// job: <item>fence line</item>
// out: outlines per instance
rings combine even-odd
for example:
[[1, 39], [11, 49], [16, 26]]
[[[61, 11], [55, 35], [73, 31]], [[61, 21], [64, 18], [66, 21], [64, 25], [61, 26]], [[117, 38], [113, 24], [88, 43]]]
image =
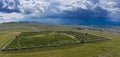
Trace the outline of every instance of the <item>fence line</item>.
[[49, 45], [51, 44], [46, 45], [34, 46], [27, 47], [23, 47], [17, 48], [19, 47], [13, 48], [5, 48], [0, 51], [4, 51], [17, 50], [22, 50], [27, 49], [40, 48], [51, 47], [62, 46], [74, 44], [82, 44], [94, 42], [101, 41], [109, 40], [107, 39], [102, 40], [104, 39], [100, 40], [89, 40], [81, 42], [73, 42], [62, 44], [53, 44]]
[[[21, 33], [18, 35], [17, 35], [8, 42], [7, 44], [2, 47], [1, 51], [5, 51], [16, 50], [20, 50], [27, 49], [38, 48], [51, 47], [61, 46], [73, 44], [81, 44], [95, 42], [100, 41], [111, 40], [109, 38], [105, 38], [105, 37], [98, 36], [91, 34], [89, 34], [97, 37], [103, 38], [104, 39], [99, 39], [91, 40], [87, 40], [76, 42], [71, 42], [63, 44], [51, 44], [45, 45], [35, 46], [25, 47], [21, 47], [11, 48], [7, 48], [8, 45], [18, 37], [16, 36], [19, 36]], [[58, 32], [64, 32], [62, 31], [55, 31]], [[50, 31], [44, 31], [47, 32], [52, 32]], [[70, 34], [72, 31], [69, 31]]]
[[1, 49], [2, 50], [6, 49], [6, 48], [11, 42], [12, 44], [12, 40], [13, 42], [17, 37], [18, 36], [21, 34], [17, 35], [5, 44]]

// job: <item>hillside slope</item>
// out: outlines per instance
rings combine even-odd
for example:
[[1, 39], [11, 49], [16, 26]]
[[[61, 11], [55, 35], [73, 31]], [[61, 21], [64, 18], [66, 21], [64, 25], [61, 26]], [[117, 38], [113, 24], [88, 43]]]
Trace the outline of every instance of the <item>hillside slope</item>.
[[13, 37], [21, 32], [30, 31], [46, 30], [70, 30], [70, 31], [72, 30], [80, 32], [85, 32], [90, 34], [94, 34], [99, 36], [103, 36], [111, 39], [113, 39], [109, 41], [99, 42], [93, 43], [81, 45], [71, 45], [59, 47], [45, 48], [39, 49], [35, 48], [37, 49], [26, 50], [14, 51], [4, 52], [0, 51], [0, 57], [119, 57], [120, 55], [120, 34], [118, 33], [112, 33], [100, 31], [88, 30], [76, 30], [76, 27], [70, 26], [54, 25], [49, 25], [43, 24], [33, 23], [35, 24], [31, 23], [8, 23], [6, 24], [0, 24], [0, 47], [1, 47], [9, 41]]

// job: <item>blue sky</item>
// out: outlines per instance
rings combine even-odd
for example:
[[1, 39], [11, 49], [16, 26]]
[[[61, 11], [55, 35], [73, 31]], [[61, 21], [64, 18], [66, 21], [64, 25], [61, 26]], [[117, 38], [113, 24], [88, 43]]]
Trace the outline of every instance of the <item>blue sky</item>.
[[119, 0], [0, 0], [0, 23], [7, 22], [15, 22], [24, 21], [28, 21], [33, 22], [31, 21], [38, 22], [48, 23], [59, 24], [120, 24], [120, 4]]

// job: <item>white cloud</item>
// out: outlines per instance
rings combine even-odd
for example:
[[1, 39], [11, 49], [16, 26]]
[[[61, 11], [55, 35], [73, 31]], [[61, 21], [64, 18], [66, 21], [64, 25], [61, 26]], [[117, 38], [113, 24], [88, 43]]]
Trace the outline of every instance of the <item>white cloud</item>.
[[117, 4], [118, 3], [112, 0], [100, 0], [100, 2], [99, 6], [102, 7], [102, 8], [107, 10], [111, 12], [115, 12], [114, 11], [116, 8], [115, 7]]
[[18, 13], [12, 13], [10, 14], [6, 13], [0, 13], [0, 23], [5, 22], [10, 22], [22, 20], [24, 17], [22, 14]]
[[27, 12], [28, 11], [32, 13], [39, 13], [39, 14], [43, 12], [45, 12], [45, 11], [49, 6], [50, 4], [48, 2], [44, 2], [40, 0], [20, 0], [20, 9], [22, 12], [23, 13]]
[[[109, 20], [113, 21], [116, 20], [120, 20], [120, 17], [116, 14], [119, 14], [120, 12], [120, 8], [114, 6], [118, 5], [118, 1], [117, 3], [116, 0], [97, 0], [100, 2], [98, 3], [92, 3], [92, 0], [19, 0], [20, 5], [16, 5], [16, 1], [15, 3], [16, 0], [7, 0], [6, 1], [8, 1], [8, 3], [5, 2], [5, 0], [4, 0], [3, 0], [3, 4], [5, 4], [1, 7], [5, 8], [6, 6], [8, 9], [12, 9], [11, 10], [16, 8], [16, 6], [20, 9], [21, 13], [13, 13], [15, 12], [11, 13], [4, 13], [0, 12], [0, 17], [1, 19], [0, 18], [0, 22], [16, 21], [23, 19], [26, 17], [31, 16], [40, 17], [38, 16], [43, 16], [44, 14], [55, 13], [60, 13], [65, 10], [71, 11], [77, 9], [77, 8], [81, 8], [85, 10], [94, 10], [95, 7], [99, 6], [106, 10], [110, 12], [111, 13], [107, 15], [112, 19]], [[13, 3], [13, 5], [8, 5], [11, 3]], [[113, 16], [114, 14], [115, 16], [115, 17]], [[3, 20], [5, 21], [1, 21], [2, 20]], [[118, 18], [115, 18], [116, 17]]]
[[93, 9], [96, 5], [97, 4], [93, 4], [91, 1], [85, 0], [20, 0], [20, 9], [22, 12], [23, 13], [27, 12], [34, 13], [40, 13], [38, 14], [43, 13], [51, 11], [53, 11], [50, 13], [55, 12], [58, 10], [62, 11], [65, 10], [73, 10], [78, 8], [87, 9], [85, 10], [90, 9], [92, 9], [93, 6]]
[[99, 6], [103, 8], [104, 9], [105, 9], [111, 13], [108, 14], [109, 20], [109, 21], [120, 22], [120, 8], [115, 6], [119, 5], [118, 4], [117, 0], [100, 0], [100, 2]]
[[2, 0], [3, 6], [1, 7], [6, 8], [7, 8], [12, 10], [16, 8], [17, 6], [17, 2], [14, 1], [16, 0], [7, 0], [7, 3], [6, 0]]

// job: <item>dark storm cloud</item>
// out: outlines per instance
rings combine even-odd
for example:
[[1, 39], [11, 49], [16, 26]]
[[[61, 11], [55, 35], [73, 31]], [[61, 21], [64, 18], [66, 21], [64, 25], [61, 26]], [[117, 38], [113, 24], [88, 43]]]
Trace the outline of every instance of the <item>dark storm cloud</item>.
[[[88, 23], [101, 23], [99, 22], [107, 23], [109, 23], [105, 21], [109, 21], [116, 22], [116, 21], [120, 22], [120, 18], [118, 14], [120, 13], [120, 8], [119, 4], [120, 4], [119, 0], [0, 0], [0, 17], [1, 15], [4, 19], [4, 21], [0, 20], [2, 22], [9, 20], [7, 19], [15, 21], [20, 19], [21, 20], [19, 17], [20, 15], [23, 21], [26, 21], [38, 19], [40, 20], [47, 19], [52, 19], [52, 22], [54, 18], [54, 20], [63, 19], [67, 19], [67, 21], [71, 20], [74, 21], [70, 23], [72, 23], [78, 21], [85, 23], [87, 22]], [[5, 17], [8, 16], [8, 18]], [[15, 16], [12, 15], [17, 15]], [[39, 20], [35, 20], [37, 21]]]

